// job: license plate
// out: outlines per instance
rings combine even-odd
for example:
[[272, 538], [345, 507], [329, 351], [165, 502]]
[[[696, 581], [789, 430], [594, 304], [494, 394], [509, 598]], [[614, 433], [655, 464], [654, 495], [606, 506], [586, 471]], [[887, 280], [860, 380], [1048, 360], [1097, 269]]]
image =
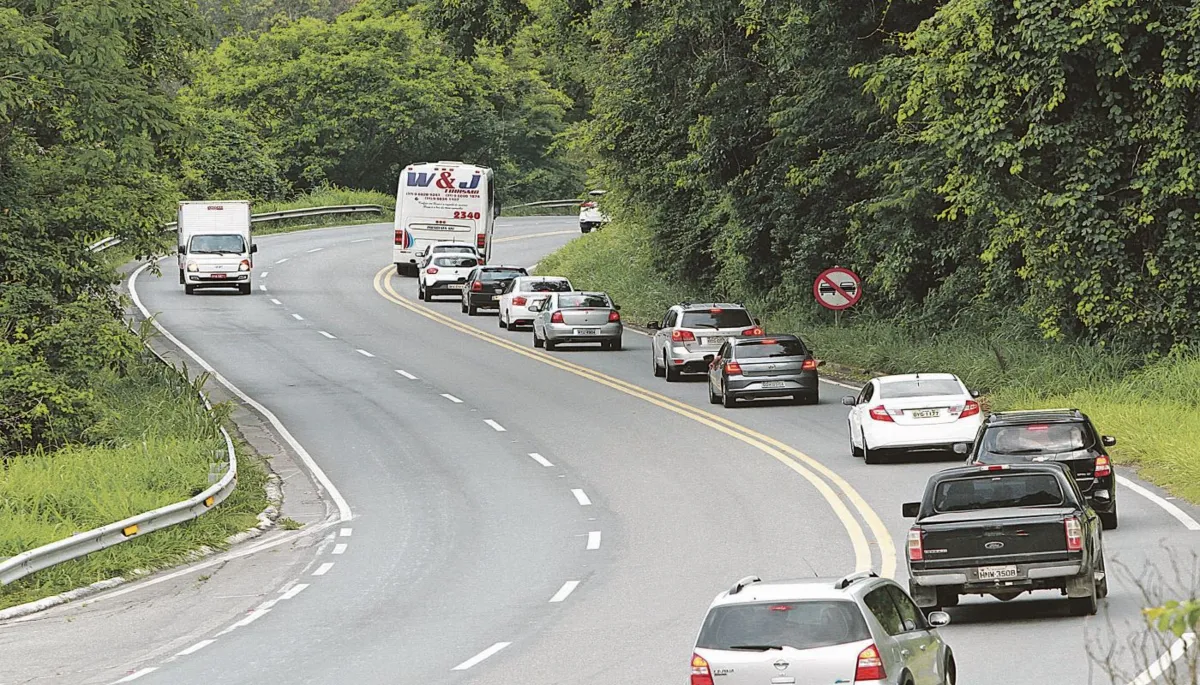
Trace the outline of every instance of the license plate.
[[783, 381], [767, 381], [763, 383], [763, 388], [768, 389], [778, 389], [786, 387], [786, 383]]
[[458, 283], [452, 283], [454, 284], [449, 284], [446, 286], [450, 289], [462, 289], [464, 288], [464, 284]]
[[940, 410], [936, 409], [925, 409], [923, 410], [915, 410], [911, 412], [911, 416], [916, 419], [937, 418], [940, 414]]
[[499, 301], [501, 298], [501, 296], [499, 295], [494, 295], [492, 298], [493, 301]]
[[977, 571], [979, 580], [996, 580], [1013, 579], [1018, 577], [1018, 571], [1015, 565], [1005, 566], [979, 567]]
[[214, 273], [210, 275], [210, 277], [216, 279], [223, 279], [227, 277], [227, 275], [223, 273]]
[[573, 335], [599, 335], [599, 329], [593, 328], [577, 328], [573, 330]]
[[701, 344], [705, 346], [717, 346], [721, 345], [725, 342], [726, 338], [724, 337], [705, 337], [701, 339]]

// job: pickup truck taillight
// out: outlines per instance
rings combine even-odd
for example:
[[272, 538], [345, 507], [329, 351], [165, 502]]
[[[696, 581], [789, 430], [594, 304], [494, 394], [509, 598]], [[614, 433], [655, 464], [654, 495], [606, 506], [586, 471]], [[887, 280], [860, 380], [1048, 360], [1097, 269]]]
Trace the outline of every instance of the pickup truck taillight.
[[1111, 462], [1109, 457], [1105, 455], [1096, 456], [1094, 467], [1094, 477], [1106, 477], [1112, 474]]
[[1082, 526], [1078, 518], [1073, 517], [1065, 519], [1064, 524], [1067, 547], [1067, 551], [1081, 551], [1083, 548]]
[[471, 288], [470, 288], [472, 292], [481, 292], [483, 288], [481, 282], [476, 281], [472, 283]]
[[894, 420], [888, 412], [884, 405], [879, 405], [869, 410], [869, 414], [872, 419], [877, 421], [894, 422]]
[[923, 531], [918, 528], [913, 528], [908, 532], [907, 539], [907, 547], [908, 557], [910, 561], [923, 561]]

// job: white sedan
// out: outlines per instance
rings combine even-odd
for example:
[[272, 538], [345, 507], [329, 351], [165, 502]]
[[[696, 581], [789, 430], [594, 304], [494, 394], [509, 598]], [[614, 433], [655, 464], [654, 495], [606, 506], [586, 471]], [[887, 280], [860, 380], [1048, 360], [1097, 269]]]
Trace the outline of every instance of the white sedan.
[[939, 451], [952, 453], [955, 443], [973, 443], [983, 419], [977, 393], [970, 391], [957, 376], [950, 374], [909, 374], [879, 377], [871, 380], [857, 396], [843, 397], [842, 403], [851, 407], [848, 419], [851, 451], [854, 456], [863, 456], [867, 464], [880, 463], [887, 452]]
[[514, 330], [522, 325], [532, 327], [534, 314], [527, 308], [532, 302], [547, 299], [549, 293], [558, 292], [572, 292], [574, 288], [566, 277], [546, 276], [523, 276], [514, 279], [503, 292], [500, 300], [498, 321], [500, 327]]

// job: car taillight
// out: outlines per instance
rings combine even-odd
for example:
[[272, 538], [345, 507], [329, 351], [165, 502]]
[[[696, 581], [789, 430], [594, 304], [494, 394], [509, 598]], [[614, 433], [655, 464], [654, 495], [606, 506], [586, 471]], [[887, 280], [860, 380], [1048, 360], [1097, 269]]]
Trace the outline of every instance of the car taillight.
[[611, 310], [608, 316], [608, 322], [612, 323], [613, 322], [619, 322], [621, 321], [619, 313], [615, 310]]
[[474, 292], [478, 292], [482, 291], [482, 283], [478, 281], [474, 281], [471, 286], [471, 290]]
[[517, 296], [512, 299], [512, 304], [516, 306], [522, 306], [526, 305], [527, 301], [526, 297]]
[[728, 373], [734, 375], [741, 375], [743, 371], [739, 363], [732, 361], [728, 361], [725, 366]]
[[883, 405], [879, 405], [869, 410], [869, 414], [872, 419], [877, 421], [894, 422], [891, 416]]
[[855, 682], [868, 681], [884, 680], [887, 676], [881, 657], [876, 646], [872, 644], [860, 652], [858, 656], [855, 677]]
[[691, 331], [675, 329], [671, 333], [671, 338], [672, 342], [695, 342], [695, 336]]
[[589, 201], [581, 204], [581, 208], [590, 209], [597, 207], [597, 203]]
[[1065, 519], [1064, 524], [1067, 547], [1067, 551], [1081, 551], [1083, 547], [1082, 527], [1080, 521], [1074, 517]]
[[816, 359], [805, 359], [802, 364], [802, 370], [815, 370], [818, 368]]
[[439, 270], [435, 267], [430, 266], [432, 267], [427, 267], [426, 272], [428, 274], [437, 274]]
[[691, 685], [714, 685], [708, 662], [698, 654], [694, 654], [691, 663]]
[[243, 272], [251, 270], [251, 264], [249, 260], [241, 260], [238, 270]]
[[958, 419], [969, 417], [980, 413], [980, 407], [979, 403], [973, 400], [967, 400], [962, 411], [959, 416]]
[[1111, 462], [1109, 456], [1101, 455], [1096, 457], [1094, 467], [1094, 477], [1106, 477], [1112, 474]]
[[561, 311], [555, 311], [551, 316], [550, 323], [560, 323], [558, 324], [564, 323], [563, 315]]
[[487, 237], [486, 234], [477, 234], [477, 248], [482, 251], [486, 246], [486, 241]]
[[908, 557], [910, 561], [923, 561], [923, 531], [918, 528], [913, 528], [909, 530], [907, 537], [907, 547]]
[[765, 334], [762, 328], [757, 326], [740, 331], [742, 336], [761, 336]]

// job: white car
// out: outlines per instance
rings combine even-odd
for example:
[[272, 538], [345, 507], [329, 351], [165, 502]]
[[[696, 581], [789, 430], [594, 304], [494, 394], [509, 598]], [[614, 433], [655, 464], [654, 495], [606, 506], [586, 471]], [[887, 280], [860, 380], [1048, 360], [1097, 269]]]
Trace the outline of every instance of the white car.
[[589, 233], [591, 230], [599, 228], [603, 223], [610, 221], [610, 217], [600, 211], [598, 203], [600, 199], [607, 191], [602, 190], [593, 190], [589, 192], [589, 198], [580, 205], [580, 212], [579, 217], [581, 233]]
[[851, 451], [854, 456], [863, 456], [867, 464], [880, 463], [887, 452], [937, 451], [951, 453], [956, 443], [973, 443], [983, 419], [977, 393], [969, 390], [956, 375], [939, 373], [886, 376], [873, 379], [856, 396], [844, 397], [842, 403], [851, 407], [848, 419]]
[[429, 261], [435, 256], [443, 254], [466, 254], [478, 257], [479, 255], [477, 248], [469, 243], [461, 242], [444, 242], [430, 244], [419, 254], [418, 269], [424, 268]]
[[463, 253], [435, 254], [430, 258], [423, 261], [418, 276], [418, 294], [421, 299], [429, 303], [435, 295], [458, 295], [463, 290], [467, 275], [482, 262], [477, 256]]
[[499, 327], [514, 330], [523, 326], [533, 327], [534, 314], [527, 307], [535, 301], [542, 301], [548, 298], [548, 293], [559, 292], [572, 292], [574, 288], [566, 277], [546, 276], [523, 276], [515, 279], [509, 284], [501, 295], [498, 320]]

